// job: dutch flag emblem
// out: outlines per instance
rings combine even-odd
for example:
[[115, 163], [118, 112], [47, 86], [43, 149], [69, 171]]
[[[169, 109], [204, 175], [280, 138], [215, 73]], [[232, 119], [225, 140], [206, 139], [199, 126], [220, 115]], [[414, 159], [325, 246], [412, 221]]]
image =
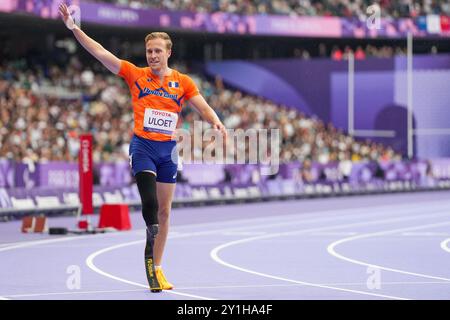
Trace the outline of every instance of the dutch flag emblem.
[[175, 81], [169, 81], [169, 88], [177, 88], [179, 87], [179, 83]]

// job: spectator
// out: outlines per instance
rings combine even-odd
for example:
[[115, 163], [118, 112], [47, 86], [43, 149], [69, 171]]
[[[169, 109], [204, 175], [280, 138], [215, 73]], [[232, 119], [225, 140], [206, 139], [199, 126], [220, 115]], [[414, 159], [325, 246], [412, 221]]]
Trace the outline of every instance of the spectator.
[[[77, 61], [65, 68], [52, 65], [47, 68], [40, 67], [30, 68], [25, 64], [13, 62], [0, 64], [0, 158], [14, 159], [20, 161], [27, 159], [33, 161], [77, 161], [79, 147], [78, 135], [85, 132], [92, 132], [96, 137], [93, 153], [94, 161], [127, 161], [133, 117], [130, 111], [125, 85], [121, 79], [96, 72], [94, 77], [92, 71]], [[194, 79], [210, 105], [214, 105], [216, 111], [228, 128], [244, 129], [281, 128], [281, 162], [298, 161], [306, 164], [302, 177], [309, 180], [308, 165], [311, 161], [323, 163], [350, 159], [354, 161], [365, 160], [392, 160], [401, 157], [391, 149], [374, 144], [369, 141], [359, 142], [339, 131], [330, 124], [326, 124], [314, 117], [310, 118], [299, 112], [264, 99], [226, 88], [218, 76], [213, 83], [203, 77], [196, 75]], [[184, 117], [181, 127], [193, 133], [195, 121], [200, 119], [197, 113], [190, 108], [183, 108]], [[209, 144], [205, 142], [200, 148], [193, 149], [195, 158], [201, 158], [203, 149]], [[248, 152], [248, 146], [239, 146], [237, 152]], [[97, 66], [92, 64], [91, 69], [95, 70]]]
[[[170, 10], [175, 11], [186, 11], [208, 13], [218, 12], [219, 11], [244, 15], [263, 14], [298, 16], [329, 16], [354, 17], [362, 20], [367, 18], [368, 13], [367, 9], [374, 4], [373, 2], [360, 0], [351, 1], [347, 0], [326, 0], [322, 1], [312, 0], [276, 0], [272, 1], [264, 0], [247, 1], [239, 0], [176, 0], [172, 1], [166, 0], [161, 1], [153, 0], [95, 0], [96, 2], [105, 3], [111, 3], [137, 9], [146, 8], [153, 8]], [[403, 0], [399, 1], [379, 1], [380, 12], [382, 17], [391, 18], [396, 18], [407, 17], [414, 18], [419, 15], [436, 14], [450, 14], [450, 6], [447, 0], [422, 0], [418, 1], [412, 0]]]
[[355, 56], [354, 54], [355, 60], [364, 60], [366, 58], [366, 54], [362, 48], [361, 46], [358, 46], [355, 52]]
[[336, 61], [341, 61], [343, 58], [343, 52], [336, 46], [334, 46], [331, 54], [331, 58]]

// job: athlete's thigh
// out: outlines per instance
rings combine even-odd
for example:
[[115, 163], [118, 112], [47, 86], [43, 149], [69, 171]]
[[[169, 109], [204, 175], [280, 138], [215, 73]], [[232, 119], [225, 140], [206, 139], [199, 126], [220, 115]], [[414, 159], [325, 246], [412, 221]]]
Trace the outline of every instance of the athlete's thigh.
[[154, 148], [151, 141], [135, 136], [134, 135], [130, 143], [129, 152], [130, 165], [131, 167], [133, 176], [142, 171], [149, 171], [156, 175], [157, 171], [156, 159], [158, 159], [157, 149]]
[[145, 171], [153, 173], [155, 175], [157, 174], [156, 163], [155, 165], [154, 161], [150, 155], [143, 153], [133, 153], [135, 154], [130, 154], [129, 158], [133, 176], [136, 176], [137, 173]]

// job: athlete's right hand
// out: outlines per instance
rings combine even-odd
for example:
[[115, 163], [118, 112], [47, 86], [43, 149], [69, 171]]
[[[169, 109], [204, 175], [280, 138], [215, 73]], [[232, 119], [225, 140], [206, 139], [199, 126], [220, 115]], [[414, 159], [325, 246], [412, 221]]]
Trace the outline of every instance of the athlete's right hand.
[[70, 13], [68, 8], [65, 3], [61, 3], [59, 6], [59, 12], [67, 28], [71, 30], [76, 26], [72, 17]]

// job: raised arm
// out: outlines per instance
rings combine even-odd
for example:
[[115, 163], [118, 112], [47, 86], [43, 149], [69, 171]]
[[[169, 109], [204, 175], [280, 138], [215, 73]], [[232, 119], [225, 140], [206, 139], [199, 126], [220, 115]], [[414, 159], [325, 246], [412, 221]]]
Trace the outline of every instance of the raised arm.
[[99, 61], [110, 71], [115, 74], [119, 74], [121, 63], [120, 59], [119, 59], [97, 42], [91, 38], [78, 27], [74, 22], [66, 5], [67, 4], [62, 3], [59, 7], [59, 11], [62, 18], [67, 27], [72, 30], [75, 37], [82, 46]]

